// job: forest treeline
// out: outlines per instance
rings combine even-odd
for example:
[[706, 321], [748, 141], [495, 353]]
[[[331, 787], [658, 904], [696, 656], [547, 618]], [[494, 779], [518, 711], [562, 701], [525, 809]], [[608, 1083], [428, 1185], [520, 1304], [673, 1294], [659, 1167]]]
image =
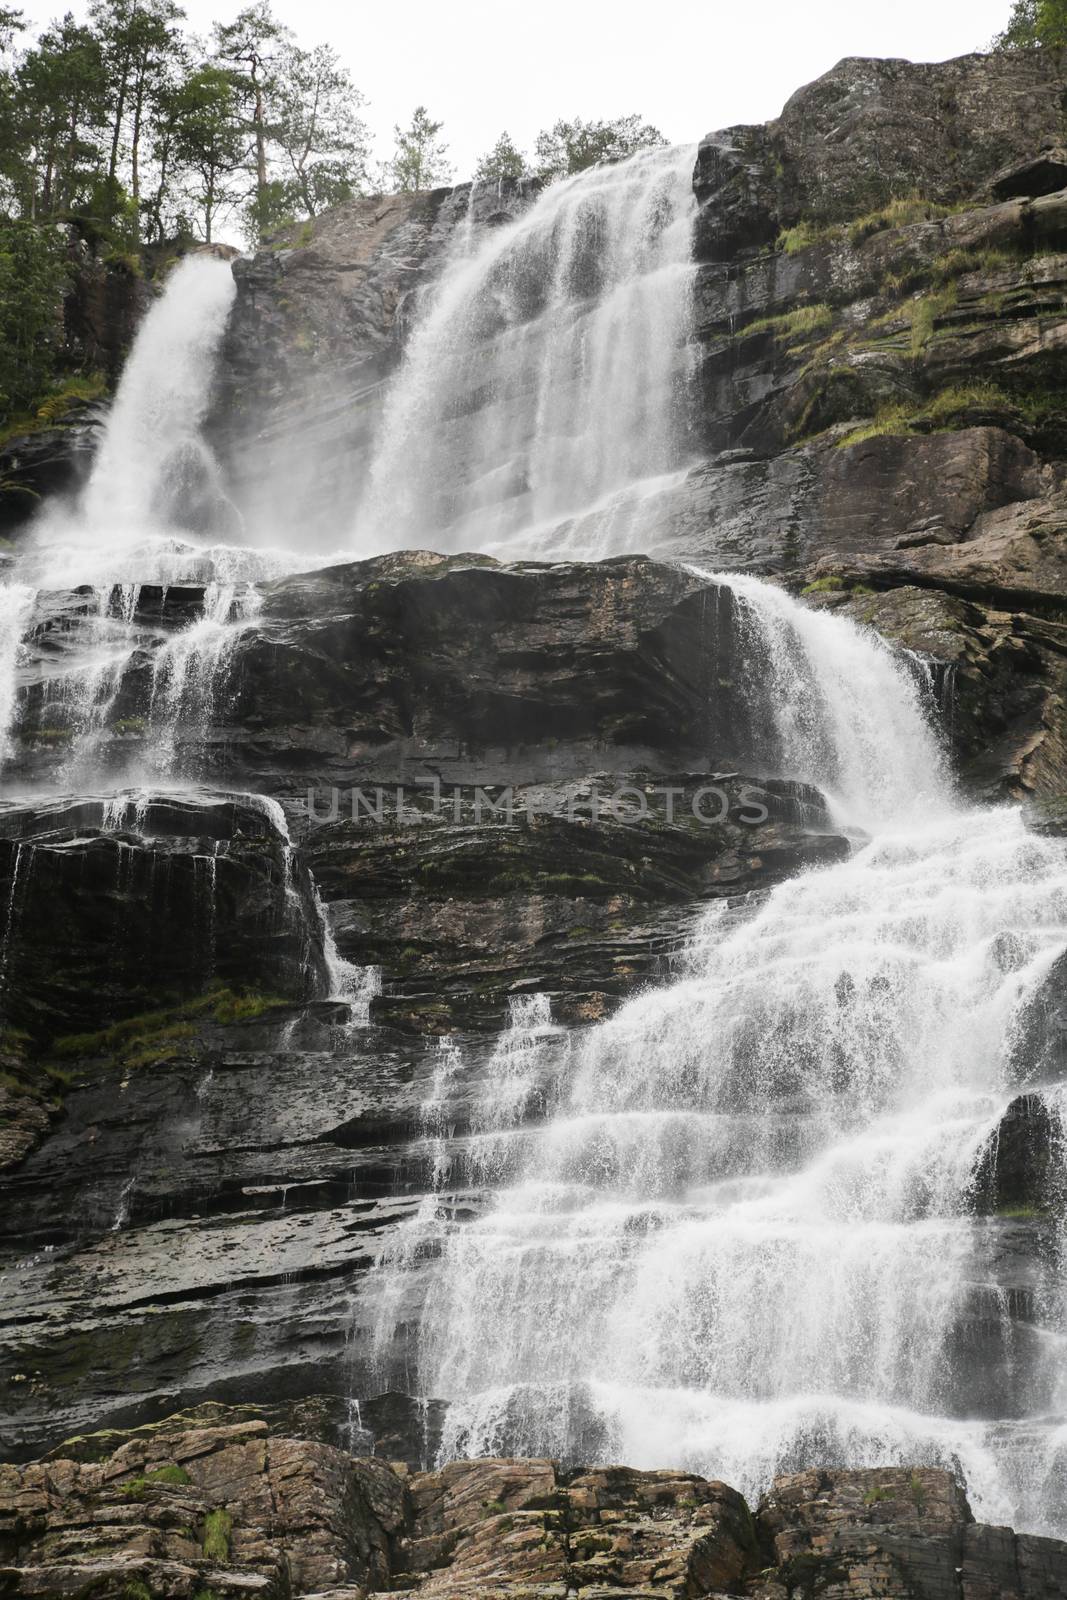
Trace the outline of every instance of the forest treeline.
[[[84, 23], [68, 13], [35, 34], [21, 12], [0, 2], [0, 428], [36, 418], [54, 383], [62, 328], [56, 313], [70, 278], [72, 229], [97, 257], [139, 273], [145, 248], [169, 240], [213, 242], [222, 227], [256, 245], [277, 231], [355, 196], [390, 191], [420, 192], [448, 183], [454, 177], [441, 122], [419, 105], [407, 125], [394, 127], [394, 152], [386, 162], [372, 160], [372, 134], [363, 114], [368, 102], [332, 44], [304, 45], [262, 0], [215, 24], [209, 39], [193, 33], [177, 0], [93, 0]], [[547, 181], [664, 140], [658, 131], [634, 114], [608, 122], [560, 121], [540, 134], [528, 159], [504, 133], [480, 162], [476, 176], [483, 179], [537, 176]]]
[[[202, 38], [190, 29], [178, 0], [92, 0], [85, 22], [68, 13], [36, 33], [19, 10], [0, 2], [0, 430], [46, 414], [78, 376], [63, 376], [61, 304], [72, 273], [71, 239], [80, 237], [96, 257], [140, 273], [146, 247], [169, 241], [213, 241], [221, 227], [254, 245], [353, 196], [392, 191], [420, 192], [448, 183], [454, 176], [442, 125], [425, 106], [416, 106], [407, 125], [393, 128], [394, 148], [388, 161], [374, 161], [366, 98], [331, 44], [305, 44], [275, 15], [269, 0], [256, 0]], [[633, 114], [606, 120], [561, 120], [541, 131], [527, 154], [503, 131], [471, 175], [480, 180], [535, 178], [547, 182], [665, 141], [660, 131]], [[1067, 0], [1015, 0], [1006, 29], [993, 48], [1062, 47], [1067, 43]]]
[[[93, 0], [86, 23], [68, 13], [31, 40], [20, 12], [0, 5], [0, 206], [8, 217], [34, 223], [79, 216], [127, 247], [186, 234], [211, 242], [223, 218], [255, 244], [286, 223], [308, 218], [354, 195], [395, 190], [425, 190], [450, 182], [453, 172], [439, 122], [419, 105], [407, 126], [394, 128], [395, 149], [389, 161], [373, 163], [365, 97], [330, 43], [304, 46], [275, 15], [268, 0], [245, 7], [231, 21], [217, 23], [207, 41], [189, 31], [177, 0]], [[479, 165], [477, 177], [557, 176], [662, 140], [659, 131], [631, 115], [612, 122], [561, 122], [541, 133], [528, 160], [504, 133]]]

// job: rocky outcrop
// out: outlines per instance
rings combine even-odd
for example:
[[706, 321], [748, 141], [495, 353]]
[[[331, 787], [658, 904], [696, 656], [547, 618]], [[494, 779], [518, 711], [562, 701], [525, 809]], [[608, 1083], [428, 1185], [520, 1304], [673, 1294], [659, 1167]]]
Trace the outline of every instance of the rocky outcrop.
[[228, 1597], [330, 1595], [351, 1600], [400, 1591], [442, 1600], [492, 1596], [544, 1600], [563, 1595], [685, 1600], [704, 1595], [749, 1596], [756, 1600], [830, 1594], [865, 1600], [1051, 1600], [1067, 1582], [1067, 1545], [978, 1524], [951, 1474], [934, 1469], [810, 1472], [778, 1478], [753, 1515], [739, 1493], [685, 1472], [570, 1467], [549, 1461], [489, 1459], [420, 1472], [350, 1455], [312, 1438], [278, 1435], [262, 1420], [210, 1408], [130, 1435], [80, 1439], [45, 1462], [0, 1470], [0, 1592], [13, 1596], [150, 1596], [178, 1600], [205, 1593]]
[[75, 494], [87, 479], [97, 445], [104, 411], [100, 404], [88, 402], [74, 404], [57, 424], [7, 437], [0, 448], [0, 537], [10, 540], [31, 522], [45, 500]]

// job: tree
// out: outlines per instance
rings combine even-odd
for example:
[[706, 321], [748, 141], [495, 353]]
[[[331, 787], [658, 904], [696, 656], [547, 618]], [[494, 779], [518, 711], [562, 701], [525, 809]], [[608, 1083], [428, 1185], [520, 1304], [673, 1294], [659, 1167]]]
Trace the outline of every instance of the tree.
[[23, 30], [26, 26], [24, 15], [20, 10], [0, 5], [0, 55], [5, 55], [12, 49], [15, 35]]
[[452, 175], [452, 166], [447, 160], [447, 146], [436, 141], [443, 123], [431, 119], [424, 105], [415, 108], [410, 126], [406, 130], [395, 124], [396, 151], [387, 168], [387, 174], [398, 192], [417, 193], [447, 184]]
[[212, 243], [213, 228], [219, 212], [235, 205], [240, 193], [235, 178], [244, 166], [246, 154], [245, 128], [240, 105], [240, 88], [231, 72], [212, 64], [202, 65], [184, 79], [167, 99], [166, 110], [170, 128], [169, 162], [185, 172], [185, 191], [200, 213], [203, 239]]
[[6, 422], [12, 414], [26, 409], [41, 396], [53, 376], [56, 353], [63, 337], [62, 298], [68, 285], [69, 263], [63, 230], [56, 226], [38, 227], [27, 221], [0, 222], [0, 417]]
[[232, 24], [215, 26], [215, 46], [217, 58], [234, 69], [233, 80], [248, 110], [247, 125], [252, 136], [255, 161], [255, 191], [251, 211], [259, 237], [263, 237], [276, 204], [275, 196], [267, 190], [270, 183], [268, 148], [275, 131], [271, 104], [277, 81], [280, 57], [291, 42], [291, 32], [274, 17], [269, 0], [257, 0], [254, 4], [243, 9]]
[[25, 187], [26, 170], [23, 158], [24, 131], [13, 61], [5, 59], [13, 52], [15, 36], [25, 25], [21, 12], [0, 5], [0, 187], [0, 205], [8, 209], [17, 208], [19, 192]]
[[275, 86], [275, 118], [274, 137], [281, 155], [284, 189], [292, 209], [311, 217], [359, 192], [365, 182], [370, 142], [369, 130], [357, 113], [366, 102], [331, 46], [323, 44], [309, 51], [290, 45], [281, 53]]
[[181, 57], [183, 46], [179, 25], [185, 14], [173, 0], [93, 0], [92, 15], [101, 44], [111, 92], [111, 134], [107, 182], [118, 198], [118, 169], [124, 134], [128, 134], [129, 166], [133, 243], [137, 241], [141, 200], [142, 142], [155, 100], [167, 84], [173, 60]]
[[52, 216], [75, 208], [87, 195], [101, 170], [100, 133], [108, 124], [107, 82], [100, 42], [92, 30], [77, 24], [70, 13], [43, 33], [36, 47], [25, 54], [16, 71], [16, 94], [22, 121], [27, 178], [23, 206], [28, 217]]
[[639, 113], [608, 121], [561, 120], [538, 134], [535, 146], [535, 174], [547, 182], [582, 171], [600, 162], [612, 162], [624, 159], [644, 148], [664, 146], [667, 142], [657, 128], [641, 122]]
[[527, 176], [529, 171], [525, 157], [516, 147], [509, 134], [505, 131], [499, 137], [491, 151], [480, 159], [474, 175], [475, 181], [517, 180]]
[[1067, 0], [1015, 0], [1007, 28], [995, 41], [996, 47], [1009, 49], [1039, 46], [1061, 51], [1067, 44]]

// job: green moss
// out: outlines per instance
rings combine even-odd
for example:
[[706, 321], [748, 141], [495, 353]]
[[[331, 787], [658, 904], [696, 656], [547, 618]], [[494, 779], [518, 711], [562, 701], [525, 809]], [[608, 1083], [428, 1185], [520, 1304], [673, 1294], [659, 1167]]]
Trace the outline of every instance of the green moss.
[[121, 1600], [154, 1600], [151, 1591], [140, 1579], [131, 1579], [126, 1582], [121, 1592]]
[[221, 1025], [250, 1020], [290, 1003], [283, 998], [254, 991], [239, 993], [223, 986], [216, 986], [202, 995], [175, 1005], [169, 1009], [152, 1011], [124, 1019], [102, 1030], [60, 1036], [53, 1041], [51, 1051], [60, 1058], [111, 1055], [122, 1068], [134, 1069], [157, 1064], [176, 1055], [181, 1043], [196, 1036], [195, 1019], [210, 1017]]
[[866, 1492], [863, 1498], [863, 1503], [869, 1506], [876, 1503], [893, 1498], [891, 1490], [887, 1486], [877, 1485]]
[[483, 1516], [489, 1517], [499, 1515], [505, 1513], [507, 1508], [504, 1503], [498, 1500], [491, 1500], [483, 1503]]
[[123, 1498], [133, 1501], [141, 1501], [145, 1499], [147, 1490], [147, 1479], [143, 1476], [139, 1476], [114, 1486], [114, 1492]]
[[917, 1474], [913, 1474], [910, 1481], [909, 1490], [912, 1499], [920, 1511], [925, 1508], [926, 1492], [924, 1484]]
[[219, 1508], [208, 1513], [205, 1518], [202, 1545], [204, 1555], [207, 1559], [221, 1563], [229, 1561], [233, 1520], [231, 1513], [223, 1508]]
[[228, 992], [218, 998], [214, 1007], [214, 1019], [221, 1024], [228, 1024], [254, 1019], [274, 1009], [286, 1006], [289, 1002], [285, 998], [254, 992], [239, 994]]
[[881, 408], [872, 420], [851, 431], [837, 443], [839, 447], [850, 446], [875, 437], [890, 435], [897, 436], [953, 430], [971, 420], [974, 412], [1013, 413], [1036, 424], [1044, 413], [1036, 404], [1017, 401], [997, 386], [987, 381], [969, 384], [948, 386], [929, 399], [909, 404], [901, 402]]
[[170, 1485], [183, 1486], [189, 1485], [192, 1481], [187, 1471], [179, 1465], [171, 1463], [155, 1469], [147, 1474], [147, 1482], [152, 1483], [161, 1483]]
[[846, 586], [843, 578], [837, 575], [828, 575], [809, 584], [801, 592], [805, 595], [809, 594], [843, 590]]
[[113, 726], [113, 731], [119, 735], [132, 734], [142, 734], [146, 728], [146, 722], [144, 718], [137, 716], [119, 719]]

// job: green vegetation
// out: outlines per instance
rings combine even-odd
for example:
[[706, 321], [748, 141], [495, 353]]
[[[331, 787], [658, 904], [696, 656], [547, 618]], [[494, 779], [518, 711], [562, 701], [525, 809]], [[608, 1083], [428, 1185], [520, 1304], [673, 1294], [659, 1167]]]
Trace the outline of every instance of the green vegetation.
[[622, 160], [645, 148], [663, 146], [668, 142], [657, 128], [642, 121], [638, 113], [613, 119], [584, 121], [578, 117], [570, 121], [561, 119], [537, 135], [532, 172], [546, 183], [585, 170], [598, 163]]
[[916, 194], [894, 199], [878, 209], [856, 218], [847, 225], [846, 233], [850, 243], [857, 244], [880, 231], [911, 225], [919, 222], [939, 219], [951, 214], [958, 206], [943, 205], [929, 201]]
[[170, 1463], [144, 1474], [125, 1481], [114, 1486], [115, 1492], [127, 1499], [138, 1501], [145, 1499], [148, 1490], [153, 1486], [174, 1487], [189, 1486], [192, 1481], [185, 1469], [176, 1464]]
[[771, 332], [776, 339], [802, 341], [826, 330], [833, 324], [833, 313], [828, 305], [820, 303], [798, 307], [791, 311], [757, 319], [747, 325], [742, 331], [742, 337], [765, 332]]
[[938, 282], [945, 282], [969, 273], [980, 272], [992, 273], [1010, 267], [1017, 267], [1023, 253], [1002, 248], [986, 247], [956, 247], [932, 259], [930, 267], [931, 277]]
[[61, 230], [40, 228], [27, 221], [0, 219], [0, 423], [8, 429], [13, 419], [28, 411], [50, 390], [64, 328], [57, 309], [69, 283], [69, 259]]
[[225, 1563], [229, 1560], [233, 1519], [230, 1512], [220, 1508], [210, 1512], [205, 1516], [202, 1546], [204, 1555], [207, 1559], [220, 1563]]
[[997, 48], [1008, 49], [1042, 47], [1058, 52], [1067, 47], [1067, 0], [1014, 0], [1007, 27], [994, 43]]
[[998, 414], [1010, 413], [1033, 425], [1039, 423], [1059, 402], [1056, 396], [1032, 396], [1024, 400], [1017, 400], [992, 383], [980, 381], [972, 384], [949, 386], [930, 398], [922, 401], [893, 403], [880, 409], [872, 420], [851, 431], [837, 442], [838, 447], [847, 447], [878, 436], [951, 431], [970, 422], [975, 411]]
[[483, 1516], [493, 1516], [504, 1514], [507, 1508], [504, 1503], [498, 1500], [491, 1500], [483, 1503]]
[[129, 1070], [155, 1065], [180, 1053], [181, 1043], [196, 1036], [195, 1020], [213, 1020], [223, 1025], [251, 1020], [288, 1003], [285, 999], [253, 991], [238, 993], [223, 986], [216, 986], [205, 994], [165, 1010], [159, 1010], [124, 1019], [103, 1030], [62, 1036], [53, 1041], [52, 1052], [60, 1058], [111, 1055], [122, 1069]]
[[913, 303], [911, 319], [911, 349], [913, 354], [920, 353], [932, 336], [936, 322], [950, 311], [956, 305], [957, 291], [955, 283], [951, 282], [941, 289], [925, 295]]
[[139, 1579], [131, 1579], [126, 1582], [121, 1592], [122, 1600], [154, 1600], [151, 1591], [144, 1582]]
[[883, 1485], [876, 1485], [866, 1492], [863, 1498], [863, 1503], [868, 1506], [893, 1498], [891, 1490]]
[[149, 1483], [162, 1483], [175, 1486], [188, 1486], [192, 1481], [187, 1471], [179, 1465], [171, 1463], [154, 1470], [147, 1474], [146, 1478]]
[[491, 150], [481, 158], [474, 174], [475, 181], [495, 181], [520, 179], [528, 175], [528, 167], [526, 159], [513, 142], [509, 133], [505, 130], [499, 137]]
[[396, 149], [388, 168], [392, 186], [401, 192], [417, 193], [445, 185], [450, 181], [453, 169], [447, 160], [447, 147], [437, 139], [443, 124], [431, 118], [425, 106], [416, 106], [410, 125], [405, 128], [394, 125]]
[[838, 575], [828, 575], [809, 584], [801, 591], [804, 595], [842, 590], [846, 587], [844, 579]]
[[775, 241], [775, 248], [789, 255], [795, 255], [817, 244], [826, 242], [838, 236], [839, 229], [831, 225], [820, 225], [805, 219], [791, 227], [782, 230]]
[[780, 232], [775, 244], [776, 249], [791, 256], [817, 245], [842, 240], [857, 245], [880, 231], [907, 226], [918, 222], [940, 219], [960, 209], [960, 205], [942, 205], [915, 194], [893, 199], [873, 210], [845, 222], [831, 222], [821, 223], [811, 219], [802, 219], [795, 225]]

